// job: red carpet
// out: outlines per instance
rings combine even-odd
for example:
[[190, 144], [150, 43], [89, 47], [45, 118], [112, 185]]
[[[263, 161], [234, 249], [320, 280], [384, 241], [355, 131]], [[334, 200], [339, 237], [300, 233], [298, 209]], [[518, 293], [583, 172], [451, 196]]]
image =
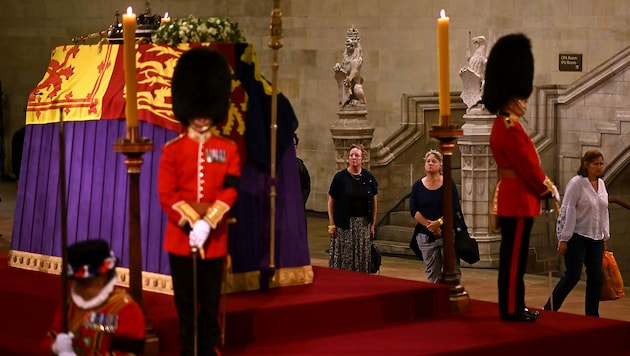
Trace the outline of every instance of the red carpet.
[[[454, 355], [478, 356], [499, 355], [522, 356], [541, 355], [630, 355], [630, 346], [626, 340], [630, 332], [630, 323], [559, 313], [547, 312], [534, 324], [508, 323], [498, 321], [497, 304], [472, 300], [471, 312], [438, 320], [394, 323], [385, 327], [334, 335], [312, 335], [308, 338], [279, 337], [238, 347], [228, 347], [226, 354], [233, 355]], [[330, 323], [334, 323], [332, 314]]]
[[[506, 323], [499, 320], [496, 304], [472, 300], [470, 313], [448, 314], [447, 290], [445, 286], [314, 267], [315, 281], [310, 285], [272, 289], [268, 293], [253, 292], [228, 295], [225, 355], [313, 355], [317, 354], [362, 355], [491, 355], [497, 354], [522, 355], [587, 354], [630, 355], [630, 345], [626, 340], [630, 332], [630, 323], [561, 313], [544, 312], [539, 320], [532, 324]], [[5, 255], [0, 261], [0, 300], [3, 321], [0, 325], [0, 355], [39, 355], [38, 342], [43, 337], [59, 298], [60, 285], [58, 276], [7, 267]], [[178, 355], [177, 320], [171, 296], [145, 292], [144, 302], [147, 313], [159, 336], [162, 355]]]

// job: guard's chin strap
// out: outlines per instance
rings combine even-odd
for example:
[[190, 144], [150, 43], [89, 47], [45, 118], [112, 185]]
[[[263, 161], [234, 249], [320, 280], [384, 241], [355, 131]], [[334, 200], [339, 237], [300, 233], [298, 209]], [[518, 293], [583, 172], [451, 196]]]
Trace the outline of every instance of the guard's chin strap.
[[201, 135], [205, 134], [210, 128], [210, 125], [201, 126], [197, 126], [191, 125], [191, 129]]
[[104, 287], [99, 294], [90, 300], [86, 300], [76, 293], [74, 286], [72, 290], [71, 296], [74, 303], [79, 307], [86, 310], [94, 308], [104, 303], [107, 299], [114, 289], [117, 278], [114, 276]]
[[519, 109], [523, 111], [523, 115], [524, 115], [527, 109], [526, 108], [523, 104], [520, 99], [514, 98], [513, 99], [513, 100]]

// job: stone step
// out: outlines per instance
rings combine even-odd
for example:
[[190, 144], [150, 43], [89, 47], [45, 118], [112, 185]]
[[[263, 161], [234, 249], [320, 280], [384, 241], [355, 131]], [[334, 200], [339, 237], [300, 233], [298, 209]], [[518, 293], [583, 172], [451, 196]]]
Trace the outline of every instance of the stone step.
[[383, 255], [397, 256], [410, 257], [414, 257], [415, 259], [415, 255], [409, 247], [409, 242], [404, 242], [406, 243], [401, 242], [386, 240], [374, 240], [374, 244], [376, 244]]
[[392, 225], [383, 225], [380, 226], [376, 235], [376, 240], [400, 242], [408, 244], [412, 236], [415, 227]]
[[392, 225], [411, 227], [415, 227], [417, 223], [410, 215], [410, 213], [407, 209], [406, 211], [394, 211], [389, 214], [389, 224]]

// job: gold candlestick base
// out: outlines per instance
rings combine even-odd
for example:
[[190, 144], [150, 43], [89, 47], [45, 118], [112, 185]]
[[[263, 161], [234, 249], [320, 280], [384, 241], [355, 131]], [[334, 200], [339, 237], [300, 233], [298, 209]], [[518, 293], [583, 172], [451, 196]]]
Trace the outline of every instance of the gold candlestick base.
[[433, 126], [429, 133], [430, 137], [436, 138], [439, 142], [439, 148], [443, 155], [443, 175], [444, 199], [443, 214], [444, 218], [443, 237], [444, 267], [440, 283], [450, 286], [449, 304], [451, 312], [466, 312], [470, 310], [470, 298], [464, 287], [460, 282], [460, 278], [455, 269], [455, 260], [456, 256], [454, 246], [454, 215], [452, 183], [452, 174], [451, 161], [457, 138], [463, 136], [463, 131], [460, 127], [449, 125], [451, 126]]
[[125, 164], [127, 165], [129, 174], [136, 173], [140, 173], [140, 170], [143, 163], [142, 155], [153, 150], [153, 144], [148, 137], [137, 137], [137, 134], [129, 133], [128, 131], [128, 137], [120, 138], [118, 140], [113, 146], [113, 150], [126, 156]]

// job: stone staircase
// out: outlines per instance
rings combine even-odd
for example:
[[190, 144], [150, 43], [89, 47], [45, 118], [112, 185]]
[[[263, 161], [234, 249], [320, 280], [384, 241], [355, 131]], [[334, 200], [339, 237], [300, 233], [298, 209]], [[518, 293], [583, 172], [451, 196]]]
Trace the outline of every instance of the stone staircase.
[[414, 219], [410, 216], [409, 207], [409, 199], [407, 197], [398, 204], [393, 210], [389, 212], [377, 227], [376, 236], [374, 242], [379, 248], [382, 254], [386, 255], [416, 258], [414, 253], [409, 247], [409, 243], [413, 233], [416, 223]]

